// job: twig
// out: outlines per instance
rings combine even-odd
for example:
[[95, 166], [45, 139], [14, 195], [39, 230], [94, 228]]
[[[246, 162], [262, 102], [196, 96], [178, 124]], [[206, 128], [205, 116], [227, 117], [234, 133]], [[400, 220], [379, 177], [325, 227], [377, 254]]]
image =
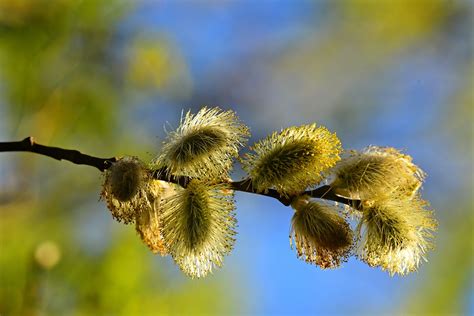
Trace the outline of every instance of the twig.
[[76, 150], [71, 150], [37, 144], [32, 137], [27, 137], [21, 141], [13, 142], [0, 142], [0, 152], [31, 152], [50, 157], [59, 160], [66, 160], [78, 165], [87, 165], [95, 167], [101, 171], [108, 169], [113, 163], [117, 161], [116, 157], [108, 158], [100, 158], [84, 154]]
[[[15, 142], [0, 142], [0, 152], [32, 152], [53, 158], [59, 160], [66, 160], [75, 164], [88, 165], [103, 171], [111, 167], [113, 163], [117, 161], [116, 157], [108, 158], [100, 158], [84, 154], [76, 150], [65, 149], [37, 144], [32, 137], [28, 137], [23, 140]], [[234, 181], [228, 182], [233, 190], [261, 195], [277, 199], [286, 206], [290, 205], [294, 197], [281, 195], [275, 189], [269, 189], [262, 192], [255, 191], [250, 178], [239, 181]], [[329, 200], [345, 204], [357, 209], [361, 206], [360, 200], [353, 200], [341, 197], [335, 194], [330, 186], [325, 185], [312, 190], [306, 191], [302, 193], [310, 196], [314, 198]], [[152, 175], [155, 179], [162, 180], [178, 184], [185, 188], [191, 179], [184, 176], [177, 176], [169, 175], [164, 168], [153, 171]]]

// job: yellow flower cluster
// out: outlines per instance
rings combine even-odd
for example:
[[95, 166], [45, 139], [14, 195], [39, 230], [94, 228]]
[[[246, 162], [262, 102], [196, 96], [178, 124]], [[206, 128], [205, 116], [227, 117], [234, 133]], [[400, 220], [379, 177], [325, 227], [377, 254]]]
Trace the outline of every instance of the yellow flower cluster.
[[336, 194], [353, 199], [358, 199], [362, 200], [361, 219], [356, 229], [359, 242], [356, 255], [371, 266], [380, 266], [383, 270], [387, 270], [391, 275], [397, 274], [404, 275], [417, 269], [427, 250], [432, 248], [431, 235], [437, 225], [432, 212], [426, 209], [428, 203], [420, 198], [419, 190], [426, 175], [412, 161], [411, 157], [401, 153], [396, 149], [371, 146], [361, 152], [352, 152], [348, 157], [341, 160], [335, 168], [335, 178], [331, 186]]
[[110, 168], [106, 172], [101, 197], [106, 200], [107, 205], [113, 217], [118, 221], [126, 224], [135, 223], [137, 233], [152, 252], [159, 253], [163, 256], [167, 254], [161, 231], [161, 221], [159, 218], [162, 208], [163, 199], [175, 192], [175, 186], [166, 182], [152, 179], [146, 170], [143, 163], [139, 161], [136, 157], [126, 157], [119, 160]]
[[[105, 199], [113, 217], [122, 223], [134, 223], [137, 233], [152, 252], [171, 256], [184, 273], [193, 278], [203, 277], [222, 265], [224, 257], [232, 251], [235, 240], [234, 194], [232, 188], [287, 199], [295, 211], [291, 222], [290, 243], [296, 250], [298, 258], [322, 268], [336, 268], [353, 254], [371, 266], [378, 266], [390, 273], [404, 275], [416, 270], [428, 250], [434, 247], [431, 240], [437, 224], [419, 192], [425, 175], [410, 157], [393, 148], [369, 147], [361, 152], [353, 151], [340, 160], [341, 144], [335, 134], [315, 124], [290, 127], [274, 133], [253, 145], [252, 151], [240, 159], [249, 176], [243, 183], [250, 184], [247, 190], [230, 183], [229, 174], [234, 160], [249, 135], [248, 128], [240, 122], [234, 112], [204, 108], [196, 114], [187, 113], [176, 131], [170, 133], [159, 154], [151, 166], [152, 171], [136, 157], [126, 157], [118, 160], [106, 172], [101, 196]], [[332, 182], [328, 187], [333, 200], [344, 199], [361, 200], [349, 209], [358, 216], [359, 222], [354, 233], [346, 219], [340, 215], [337, 206], [313, 201], [311, 196], [324, 197], [305, 190], [319, 184], [325, 177], [331, 177]], [[166, 172], [165, 181], [156, 180], [156, 170], [165, 168]], [[180, 182], [181, 186], [170, 182]]]
[[[115, 162], [114, 167], [107, 171], [101, 196], [107, 201], [107, 205], [114, 218], [126, 224], [135, 223], [136, 230], [143, 241], [153, 253], [164, 255], [170, 254], [178, 265], [185, 273], [193, 278], [206, 276], [215, 267], [221, 267], [224, 257], [233, 249], [236, 221], [233, 211], [234, 207], [233, 192], [227, 184], [210, 184], [196, 179], [192, 180], [185, 188], [163, 181], [151, 179], [144, 170], [135, 168], [132, 164], [143, 165], [137, 159], [128, 157]], [[144, 173], [140, 187], [132, 190], [137, 192], [126, 201], [118, 200], [113, 190], [112, 180], [119, 176], [113, 173], [124, 171], [124, 163], [130, 168], [126, 174], [131, 170], [139, 170]], [[128, 186], [130, 182], [122, 181], [123, 185]]]

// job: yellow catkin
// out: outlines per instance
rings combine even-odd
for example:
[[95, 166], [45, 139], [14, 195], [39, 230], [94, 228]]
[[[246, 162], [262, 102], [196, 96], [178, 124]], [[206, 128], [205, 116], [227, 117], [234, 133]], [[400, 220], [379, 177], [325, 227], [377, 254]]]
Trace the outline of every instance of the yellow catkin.
[[372, 201], [363, 203], [362, 217], [357, 229], [359, 242], [357, 256], [371, 266], [379, 266], [391, 275], [397, 274], [404, 275], [417, 270], [422, 259], [426, 261], [425, 252], [433, 247], [432, 238], [437, 225], [432, 212], [426, 209], [427, 202], [421, 199], [418, 195], [411, 198], [401, 194], [385, 199]]
[[210, 108], [204, 107], [198, 113], [194, 115], [188, 112], [181, 121], [180, 125], [176, 131], [169, 133], [167, 139], [164, 143], [160, 153], [154, 162], [157, 168], [166, 168], [168, 172], [174, 175], [180, 175], [204, 179], [221, 178], [227, 177], [228, 173], [231, 168], [233, 163], [233, 159], [237, 157], [239, 149], [246, 143], [249, 135], [249, 128], [240, 122], [234, 111], [223, 111], [218, 108]]
[[149, 203], [147, 196], [147, 183], [149, 180], [149, 176], [142, 162], [137, 157], [124, 157], [113, 164], [105, 173], [104, 182], [102, 186], [101, 198], [105, 200], [108, 208], [111, 212], [112, 216], [118, 221], [127, 224], [135, 221], [136, 213], [140, 211], [141, 205]]
[[213, 268], [221, 266], [225, 255], [229, 254], [233, 248], [236, 222], [233, 212], [234, 206], [233, 193], [228, 186], [223, 184], [213, 185], [197, 180], [192, 180], [185, 189], [165, 200], [162, 216], [162, 229], [164, 241], [169, 252], [182, 271], [187, 275], [193, 278], [205, 277]]
[[142, 240], [149, 248], [154, 253], [158, 253], [163, 256], [167, 254], [167, 250], [163, 238], [161, 230], [162, 229], [161, 216], [160, 216], [163, 211], [164, 200], [175, 194], [180, 188], [173, 184], [158, 180], [151, 180], [148, 185], [147, 194], [149, 204], [136, 214], [136, 230]]
[[338, 215], [334, 207], [324, 204], [309, 201], [309, 197], [303, 196], [298, 198], [292, 203], [295, 213], [292, 219], [290, 238], [290, 244], [294, 244], [299, 258], [309, 263], [317, 265], [324, 269], [338, 267], [342, 262], [346, 261], [352, 249], [353, 239], [353, 234], [347, 222], [342, 217]]
[[293, 195], [305, 190], [306, 188], [317, 184], [323, 179], [325, 171], [334, 166], [336, 162], [340, 159], [341, 145], [339, 140], [335, 134], [330, 132], [324, 127], [317, 127], [315, 124], [287, 128], [279, 132], [275, 132], [252, 146], [254, 153], [246, 154], [242, 161], [243, 167], [250, 175], [254, 188], [260, 192], [274, 187], [280, 193], [286, 195]]
[[335, 180], [331, 185], [336, 194], [354, 199], [368, 200], [402, 193], [408, 196], [414, 196], [421, 186], [425, 176], [424, 172], [412, 162], [412, 157], [401, 153], [397, 149], [371, 146], [361, 152], [353, 151], [346, 157], [341, 160], [335, 167]]

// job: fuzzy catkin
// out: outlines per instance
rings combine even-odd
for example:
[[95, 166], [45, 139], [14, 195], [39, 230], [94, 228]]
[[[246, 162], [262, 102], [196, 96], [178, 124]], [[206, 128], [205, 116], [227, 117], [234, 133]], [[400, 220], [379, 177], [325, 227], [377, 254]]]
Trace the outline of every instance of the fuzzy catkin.
[[403, 275], [417, 270], [422, 259], [426, 261], [425, 254], [428, 250], [433, 248], [432, 238], [437, 225], [432, 212], [426, 209], [427, 203], [418, 196], [410, 198], [402, 194], [398, 196], [363, 203], [362, 218], [357, 228], [359, 243], [357, 250], [357, 256], [371, 266], [379, 266], [384, 270], [388, 271], [390, 275], [398, 274]]
[[[394, 148], [370, 146], [360, 152], [352, 151], [341, 160], [341, 144], [335, 133], [315, 124], [290, 127], [274, 133], [254, 144], [251, 152], [238, 159], [249, 176], [241, 181], [233, 182], [229, 175], [234, 161], [250, 135], [248, 127], [241, 123], [234, 112], [204, 107], [197, 114], [185, 113], [177, 130], [169, 133], [158, 156], [147, 166], [136, 157], [124, 157], [106, 167], [101, 195], [115, 220], [126, 224], [135, 223], [136, 231], [146, 246], [154, 253], [171, 256], [182, 271], [192, 278], [204, 277], [223, 264], [224, 257], [233, 250], [236, 222], [234, 208], [233, 189], [270, 196], [293, 208], [295, 212], [291, 221], [290, 246], [295, 248], [297, 258], [324, 269], [339, 267], [352, 253], [370, 266], [379, 267], [391, 274], [404, 275], [417, 270], [427, 251], [433, 247], [432, 238], [437, 224], [419, 192], [425, 177], [424, 172], [412, 162], [412, 158]], [[359, 221], [355, 234], [337, 204], [317, 203], [311, 196], [344, 203], [346, 214]], [[326, 186], [309, 191], [326, 178]]]
[[353, 235], [348, 223], [329, 205], [316, 202], [309, 201], [309, 197], [303, 196], [298, 198], [291, 204], [295, 211], [292, 220], [290, 238], [290, 243], [295, 246], [297, 253], [297, 257], [309, 263], [315, 264], [324, 269], [338, 267], [342, 262], [346, 261], [352, 249]]
[[233, 163], [233, 159], [237, 157], [239, 149], [245, 144], [249, 135], [249, 131], [248, 127], [241, 123], [236, 115], [234, 111], [223, 111], [218, 108], [208, 108], [204, 107], [198, 113], [194, 115], [188, 112], [182, 120], [177, 130], [169, 133], [167, 139], [164, 143], [160, 153], [155, 160], [154, 164], [156, 168], [166, 168], [167, 172], [174, 175], [178, 175], [187, 176], [195, 178], [207, 179], [226, 178]]
[[167, 249], [183, 272], [193, 278], [203, 277], [212, 272], [213, 268], [221, 266], [225, 255], [229, 254], [233, 248], [236, 222], [233, 212], [234, 206], [233, 193], [226, 184], [213, 185], [197, 180], [192, 180], [186, 188], [165, 200], [162, 216], [162, 232]]
[[303, 191], [308, 187], [318, 184], [324, 178], [324, 172], [333, 166], [340, 158], [341, 145], [337, 136], [323, 127], [317, 127], [315, 124], [287, 128], [278, 133], [276, 132], [252, 146], [253, 153], [246, 154], [242, 160], [243, 168], [249, 173], [254, 187], [257, 191], [261, 192], [274, 187], [282, 195], [292, 195]]
[[373, 199], [378, 199], [389, 196], [393, 194], [402, 194], [413, 197], [421, 186], [425, 176], [424, 172], [412, 162], [412, 158], [404, 154], [393, 148], [371, 146], [360, 152], [352, 151], [349, 156], [342, 159], [335, 167], [335, 179], [331, 185], [334, 191], [339, 195], [354, 199], [368, 200]]
[[137, 212], [140, 212], [143, 205], [147, 205], [149, 203], [146, 190], [147, 183], [149, 180], [149, 176], [142, 162], [137, 157], [124, 157], [115, 162], [105, 173], [104, 181], [102, 186], [101, 197], [106, 201], [108, 209], [110, 210], [113, 217], [118, 221], [126, 224], [135, 222]]
[[135, 227], [138, 234], [146, 246], [154, 253], [158, 253], [162, 256], [166, 255], [168, 251], [163, 240], [162, 231], [161, 213], [163, 212], [163, 208], [164, 200], [175, 194], [180, 188], [173, 184], [158, 180], [150, 180], [147, 186], [147, 196], [149, 203], [141, 211], [136, 213], [136, 225]]

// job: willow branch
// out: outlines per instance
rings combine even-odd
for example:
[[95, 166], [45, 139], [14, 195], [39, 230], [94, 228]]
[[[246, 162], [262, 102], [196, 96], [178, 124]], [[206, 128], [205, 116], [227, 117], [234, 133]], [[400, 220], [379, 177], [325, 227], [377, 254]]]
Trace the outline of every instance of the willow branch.
[[[78, 151], [43, 145], [36, 143], [32, 137], [28, 137], [23, 140], [15, 142], [0, 142], [0, 152], [32, 152], [59, 160], [64, 160], [69, 161], [75, 164], [91, 166], [103, 171], [111, 167], [113, 163], [117, 161], [116, 157], [108, 158], [100, 158], [84, 154]], [[233, 190], [261, 195], [277, 199], [283, 204], [287, 206], [291, 204], [293, 196], [280, 195], [275, 189], [269, 189], [259, 193], [253, 186], [249, 178], [239, 181], [233, 181], [227, 182]], [[301, 193], [316, 198], [329, 200], [345, 204], [357, 209], [361, 207], [360, 200], [354, 200], [341, 197], [335, 194], [331, 187], [326, 184], [313, 190], [309, 190]], [[174, 176], [167, 173], [165, 169], [159, 169], [152, 172], [153, 178], [174, 183], [186, 187], [190, 180], [190, 177], [180, 176]]]
[[108, 158], [100, 158], [84, 154], [76, 150], [72, 150], [42, 145], [35, 142], [33, 137], [27, 137], [21, 141], [13, 142], [0, 142], [0, 152], [31, 152], [50, 157], [57, 160], [64, 160], [69, 161], [75, 164], [91, 166], [103, 171], [109, 168], [113, 163], [117, 161], [116, 157]]
[[[287, 206], [290, 205], [294, 197], [295, 196], [288, 196], [280, 195], [277, 191], [273, 189], [269, 189], [263, 192], [256, 191], [252, 184], [251, 179], [248, 178], [241, 181], [230, 182], [232, 189], [236, 191], [240, 191], [262, 195], [274, 198], [278, 200], [283, 204]], [[330, 185], [324, 185], [313, 190], [309, 190], [302, 193], [299, 195], [307, 195], [316, 198], [329, 200], [345, 204], [357, 209], [361, 207], [360, 200], [353, 200], [341, 197], [335, 194]]]

